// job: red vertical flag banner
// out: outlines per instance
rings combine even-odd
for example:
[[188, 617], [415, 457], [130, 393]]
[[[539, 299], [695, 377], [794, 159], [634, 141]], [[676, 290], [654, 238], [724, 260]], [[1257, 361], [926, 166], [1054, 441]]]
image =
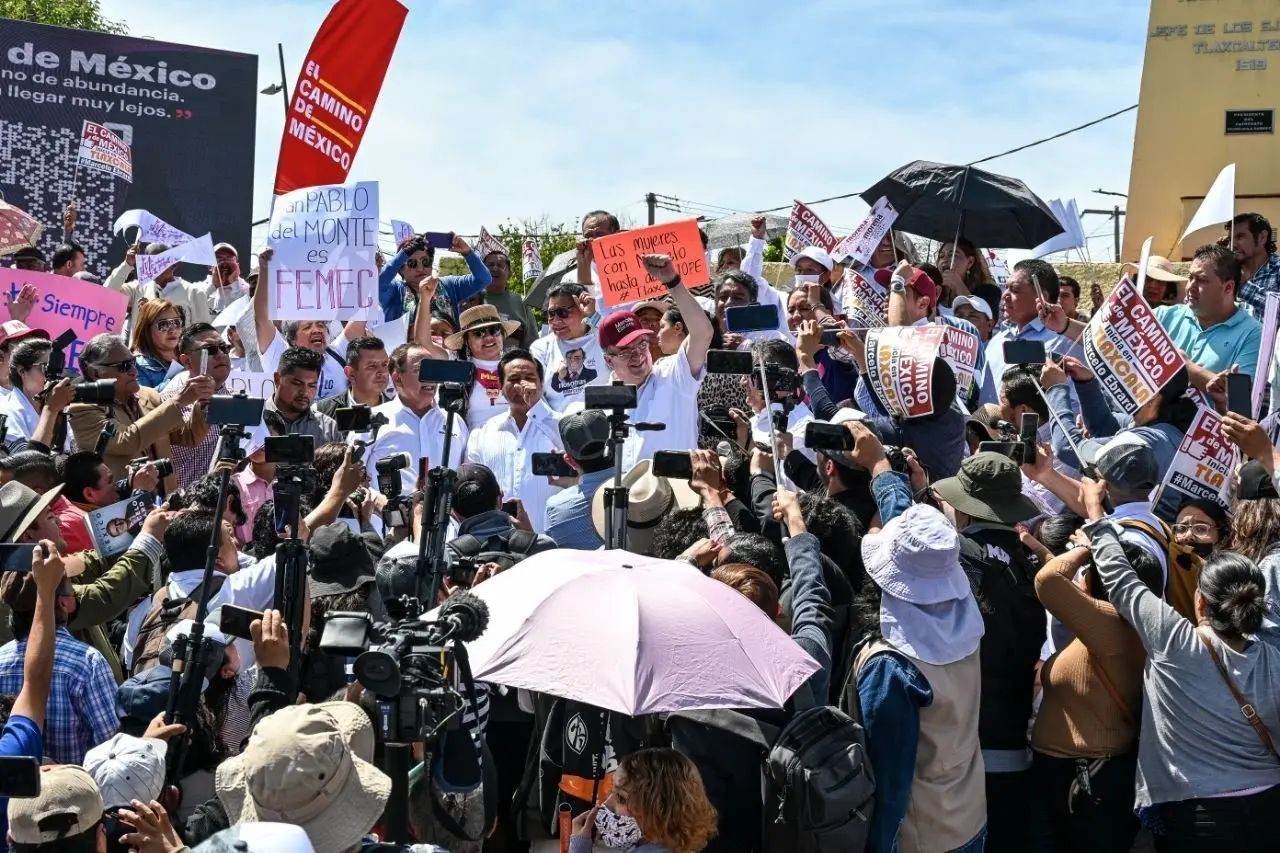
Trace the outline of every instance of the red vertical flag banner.
[[276, 195], [311, 186], [345, 183], [374, 107], [408, 10], [396, 0], [339, 0], [330, 11], [311, 45], [292, 97], [281, 144], [274, 189]]

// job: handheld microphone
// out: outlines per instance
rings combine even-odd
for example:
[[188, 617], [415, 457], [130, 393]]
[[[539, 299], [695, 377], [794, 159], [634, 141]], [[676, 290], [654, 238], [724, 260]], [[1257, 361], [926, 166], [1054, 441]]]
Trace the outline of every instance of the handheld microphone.
[[442, 606], [437, 619], [446, 636], [464, 643], [476, 640], [484, 633], [489, 621], [489, 609], [486, 602], [471, 592], [459, 592], [449, 597]]

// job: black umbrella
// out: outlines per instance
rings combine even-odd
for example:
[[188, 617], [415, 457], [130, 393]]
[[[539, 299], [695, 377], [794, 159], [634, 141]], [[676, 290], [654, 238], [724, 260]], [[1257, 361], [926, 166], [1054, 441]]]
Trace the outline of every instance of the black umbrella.
[[1048, 206], [1021, 181], [968, 166], [916, 161], [896, 170], [861, 194], [862, 199], [871, 205], [884, 195], [899, 213], [893, 228], [942, 242], [952, 242], [958, 235], [970, 239], [978, 247], [1032, 249], [1065, 230]]

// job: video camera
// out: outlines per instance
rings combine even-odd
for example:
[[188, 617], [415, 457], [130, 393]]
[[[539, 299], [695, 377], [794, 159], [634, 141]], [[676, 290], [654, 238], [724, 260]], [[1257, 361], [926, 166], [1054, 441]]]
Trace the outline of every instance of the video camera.
[[[855, 445], [854, 436], [844, 424], [834, 424], [818, 421], [812, 421], [806, 425], [805, 446], [812, 450], [829, 454], [842, 452], [851, 453]], [[884, 445], [883, 449], [892, 469], [901, 473], [909, 473], [909, 468], [903, 448], [891, 445]]]
[[378, 489], [387, 499], [381, 514], [384, 527], [388, 529], [407, 526], [408, 522], [407, 510], [411, 512], [412, 500], [403, 494], [402, 479], [400, 473], [412, 463], [412, 458], [408, 452], [401, 452], [383, 457], [375, 462], [375, 467]]
[[[66, 350], [76, 339], [75, 332], [69, 329], [52, 342], [49, 362], [45, 369], [46, 383], [38, 397], [44, 399], [56, 383], [62, 379], [66, 371]], [[94, 380], [86, 380], [80, 377], [75, 377], [73, 403], [103, 404], [114, 402], [116, 379]]]
[[375, 623], [368, 612], [336, 612], [327, 614], [319, 648], [334, 657], [354, 658], [353, 671], [360, 684], [379, 698], [379, 720], [385, 742], [431, 741], [444, 731], [459, 727], [466, 700], [462, 691], [475, 692], [461, 644], [480, 638], [489, 621], [488, 604], [473, 594], [462, 591], [450, 597], [440, 609], [435, 621], [421, 622], [422, 608], [419, 600], [406, 596], [385, 603], [391, 622]]

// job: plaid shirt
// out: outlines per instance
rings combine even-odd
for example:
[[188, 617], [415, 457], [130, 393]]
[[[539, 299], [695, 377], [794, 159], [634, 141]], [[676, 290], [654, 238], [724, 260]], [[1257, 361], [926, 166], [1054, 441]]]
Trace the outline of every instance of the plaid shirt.
[[[176, 445], [171, 446], [171, 457], [178, 488], [184, 489], [193, 482], [208, 474], [220, 435], [219, 428], [211, 426], [200, 444], [194, 447], [184, 447]], [[185, 371], [176, 375], [165, 387], [161, 395], [162, 401], [167, 401], [181, 395], [190, 377], [189, 373]], [[182, 408], [183, 418], [189, 418], [194, 408], [193, 404]], [[225, 385], [216, 390], [216, 394], [229, 394]]]
[[1280, 254], [1271, 254], [1268, 259], [1240, 289], [1239, 300], [1254, 318], [1260, 321], [1264, 321], [1267, 293], [1280, 292]]
[[[112, 737], [118, 731], [119, 723], [115, 708], [117, 685], [110, 667], [102, 654], [87, 644], [75, 639], [65, 626], [58, 626], [56, 636], [52, 682], [46, 711], [45, 736], [45, 756], [56, 764], [81, 764], [88, 750]], [[14, 640], [0, 648], [0, 694], [17, 695], [22, 688], [27, 640]]]

